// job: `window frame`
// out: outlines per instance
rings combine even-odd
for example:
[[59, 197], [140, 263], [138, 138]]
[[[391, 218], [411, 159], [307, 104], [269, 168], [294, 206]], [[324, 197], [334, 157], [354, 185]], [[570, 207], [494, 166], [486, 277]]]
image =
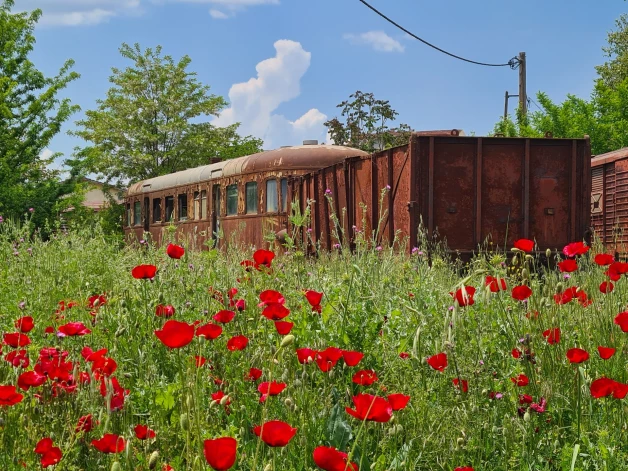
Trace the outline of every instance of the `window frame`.
[[[182, 222], [189, 220], [188, 193], [178, 193], [177, 196], [177, 207], [176, 220]], [[184, 200], [185, 206], [181, 205]], [[185, 211], [183, 210], [185, 207]], [[185, 213], [185, 215], [182, 214]]]
[[[244, 190], [245, 210], [244, 214], [250, 215], [251, 214], [258, 214], [259, 210], [259, 193], [257, 181], [250, 181], [245, 183]], [[254, 187], [255, 191], [254, 205], [251, 207], [249, 207], [249, 188]]]
[[[281, 178], [279, 188], [279, 199], [278, 204], [280, 207], [280, 213], [288, 213], [288, 178]], [[284, 190], [284, 181], [285, 183], [285, 193]]]
[[193, 192], [193, 219], [195, 220], [199, 220], [200, 218], [200, 192], [201, 191], [197, 190]]
[[[175, 218], [175, 208], [174, 195], [169, 195], [164, 197], [164, 216], [163, 220], [164, 222], [168, 223], [172, 222]], [[171, 211], [168, 211], [168, 203], [169, 199], [171, 202]]]
[[[279, 213], [280, 204], [279, 185], [278, 179], [274, 177], [265, 180], [265, 213], [271, 214], [275, 214]], [[269, 197], [270, 193], [268, 187], [269, 182], [273, 181], [275, 185], [275, 192], [274, 190], [275, 196], [275, 206], [274, 210], [269, 210]]]
[[[156, 224], [163, 222], [162, 221], [162, 210], [161, 212], [162, 206], [161, 197], [154, 197], [156, 198], [152, 198], [152, 222]], [[157, 205], [154, 203], [158, 203]], [[158, 220], [157, 216], [159, 216]]]
[[[226, 217], [234, 216], [238, 216], [238, 199], [239, 185], [236, 183], [225, 186], [226, 198], [225, 211]], [[230, 188], [235, 188], [235, 212], [230, 212], [230, 203], [229, 205], [230, 197], [229, 192]]]
[[[141, 226], [142, 224], [142, 204], [140, 200], [135, 200], [133, 206], [133, 226]], [[138, 212], [138, 208], [139, 206], [139, 210]]]
[[202, 220], [206, 220], [208, 215], [208, 207], [207, 190], [201, 190], [200, 195], [200, 212], [201, 210], [200, 219]]
[[126, 227], [132, 227], [132, 224], [131, 203], [129, 200], [126, 205]]

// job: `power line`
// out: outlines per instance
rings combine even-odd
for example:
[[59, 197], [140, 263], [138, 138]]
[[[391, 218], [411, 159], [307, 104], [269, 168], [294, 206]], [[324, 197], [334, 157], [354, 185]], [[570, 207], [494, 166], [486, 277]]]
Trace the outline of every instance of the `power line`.
[[528, 97], [528, 102], [532, 102], [542, 113], [544, 111], [533, 99], [529, 98]]
[[483, 66], [494, 67], [501, 67], [508, 66], [514, 70], [519, 66], [520, 62], [518, 58], [514, 57], [506, 63], [498, 64], [479, 62], [464, 58], [444, 50], [434, 45], [412, 33], [379, 11], [364, 0], [358, 0], [381, 17], [404, 32], [428, 46], [436, 50], [454, 58], [470, 63]]

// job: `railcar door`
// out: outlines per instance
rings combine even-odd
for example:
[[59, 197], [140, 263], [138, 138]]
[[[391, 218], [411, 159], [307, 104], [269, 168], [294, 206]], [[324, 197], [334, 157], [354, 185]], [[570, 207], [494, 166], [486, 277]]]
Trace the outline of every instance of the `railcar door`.
[[150, 210], [149, 197], [145, 197], [144, 200], [144, 232], [149, 232], [150, 227]]

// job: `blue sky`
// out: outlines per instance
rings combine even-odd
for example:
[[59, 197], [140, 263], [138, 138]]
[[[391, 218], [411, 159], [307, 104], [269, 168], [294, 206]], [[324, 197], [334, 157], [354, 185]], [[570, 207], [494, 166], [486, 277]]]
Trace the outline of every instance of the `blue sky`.
[[[355, 0], [16, 0], [16, 11], [40, 7], [45, 13], [36, 31], [37, 45], [32, 57], [37, 67], [50, 75], [57, 71], [65, 59], [73, 58], [82, 77], [68, 87], [66, 94], [84, 110], [93, 109], [109, 88], [110, 68], [129, 65], [117, 51], [122, 42], [149, 47], [163, 45], [163, 52], [177, 59], [186, 54], [192, 58], [191, 68], [213, 93], [227, 97], [232, 105], [215, 123], [242, 122], [242, 133], [264, 138], [266, 148], [297, 144], [304, 139], [325, 140], [324, 120], [337, 114], [336, 105], [357, 90], [374, 93], [377, 98], [389, 100], [402, 121], [417, 130], [458, 128], [486, 136], [503, 112], [504, 92], [517, 93], [518, 73], [507, 68], [480, 67], [458, 61], [428, 48], [387, 23]], [[605, 61], [601, 48], [606, 44], [607, 33], [628, 4], [621, 0], [594, 1], [532, 0], [521, 2], [498, 0], [461, 1], [370, 0], [371, 4], [426, 40], [460, 55], [484, 62], [506, 62], [521, 51], [528, 53], [528, 92], [546, 91], [554, 100], [562, 100], [568, 93], [589, 97], [595, 75], [594, 66]], [[50, 150], [70, 156], [73, 148], [83, 143], [65, 134], [82, 115], [77, 113], [50, 145]], [[516, 99], [511, 99], [511, 110], [516, 106]]]

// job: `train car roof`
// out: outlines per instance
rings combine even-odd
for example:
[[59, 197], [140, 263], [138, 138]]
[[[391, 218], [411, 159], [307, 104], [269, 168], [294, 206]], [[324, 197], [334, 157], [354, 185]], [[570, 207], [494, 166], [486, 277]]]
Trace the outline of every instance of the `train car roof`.
[[628, 158], [628, 146], [620, 149], [593, 157], [591, 161], [591, 167], [601, 165]]
[[346, 158], [360, 156], [369, 156], [367, 152], [350, 147], [330, 145], [304, 145], [302, 146], [288, 146], [276, 149], [190, 169], [138, 182], [130, 186], [127, 192], [127, 196], [131, 196], [144, 193], [163, 190], [179, 186], [199, 183], [213, 179], [264, 171], [279, 170], [291, 170], [300, 169], [309, 170], [323, 168], [342, 161]]

